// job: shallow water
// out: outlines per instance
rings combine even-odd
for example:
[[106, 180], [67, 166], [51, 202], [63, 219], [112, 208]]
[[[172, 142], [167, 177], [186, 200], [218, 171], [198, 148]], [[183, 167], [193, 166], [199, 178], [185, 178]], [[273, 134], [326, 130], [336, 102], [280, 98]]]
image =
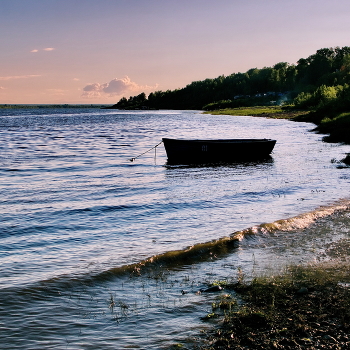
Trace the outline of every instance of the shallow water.
[[[112, 349], [121, 348], [159, 349], [197, 334], [199, 328], [206, 326], [199, 318], [206, 313], [206, 302], [213, 296], [195, 293], [215, 278], [235, 278], [238, 267], [248, 274], [282, 267], [286, 264], [343, 257], [348, 253], [349, 213], [348, 206], [350, 173], [340, 162], [350, 146], [322, 143], [322, 136], [311, 132], [312, 124], [260, 118], [203, 115], [195, 111], [163, 111], [129, 112], [90, 109], [54, 110], [0, 110], [0, 189], [1, 193], [0, 252], [0, 325], [7, 349]], [[168, 166], [162, 145], [132, 162], [128, 160], [142, 153], [159, 143], [162, 137], [211, 138], [273, 138], [278, 140], [270, 161], [207, 166]], [[278, 227], [260, 225], [298, 216]], [[231, 238], [214, 242], [223, 237]]]

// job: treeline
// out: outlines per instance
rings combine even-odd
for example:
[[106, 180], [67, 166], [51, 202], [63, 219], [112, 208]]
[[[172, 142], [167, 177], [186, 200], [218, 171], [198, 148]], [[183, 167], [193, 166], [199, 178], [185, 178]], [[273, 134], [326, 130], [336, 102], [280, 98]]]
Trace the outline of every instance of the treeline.
[[[228, 76], [220, 76], [216, 78], [193, 82], [182, 89], [151, 92], [147, 98], [145, 93], [127, 99], [123, 97], [119, 102], [109, 108], [128, 109], [200, 109], [211, 110], [221, 108], [227, 108], [260, 105], [278, 104], [283, 101], [294, 102], [296, 106], [305, 108], [318, 107], [323, 100], [328, 102], [348, 94], [350, 79], [350, 47], [321, 48], [314, 54], [305, 59], [301, 58], [295, 65], [284, 62], [277, 63], [273, 67], [253, 68], [244, 73], [234, 73]], [[322, 101], [317, 101], [320, 96]], [[343, 101], [348, 101], [346, 96]]]

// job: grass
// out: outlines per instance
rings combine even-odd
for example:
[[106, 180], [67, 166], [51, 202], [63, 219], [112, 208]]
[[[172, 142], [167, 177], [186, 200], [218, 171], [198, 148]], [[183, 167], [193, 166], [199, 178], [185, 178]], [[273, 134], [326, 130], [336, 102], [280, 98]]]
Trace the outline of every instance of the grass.
[[350, 283], [349, 265], [329, 265], [325, 264], [304, 267], [300, 266], [292, 267], [283, 275], [271, 277], [258, 277], [247, 283], [243, 281], [226, 287], [226, 292], [231, 288], [241, 301], [240, 307], [235, 298], [231, 299], [227, 296], [213, 306], [213, 312], [222, 306], [224, 313], [222, 325], [217, 329], [207, 335], [206, 345], [200, 346], [201, 350], [238, 349], [350, 349]]
[[292, 119], [309, 113], [308, 111], [304, 111], [290, 110], [283, 109], [279, 106], [257, 106], [253, 107], [245, 107], [229, 109], [223, 109], [206, 112], [204, 114], [221, 115], [246, 116], [258, 116], [279, 119]]

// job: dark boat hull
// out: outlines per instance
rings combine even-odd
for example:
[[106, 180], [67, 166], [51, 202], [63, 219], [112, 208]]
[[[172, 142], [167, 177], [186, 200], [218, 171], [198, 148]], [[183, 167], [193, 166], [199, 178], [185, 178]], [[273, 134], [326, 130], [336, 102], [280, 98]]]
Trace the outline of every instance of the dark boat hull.
[[162, 140], [168, 157], [168, 163], [179, 164], [204, 163], [211, 163], [253, 160], [262, 159], [268, 157], [275, 146], [276, 140], [266, 139], [239, 139], [205, 140], [187, 140], [163, 138]]

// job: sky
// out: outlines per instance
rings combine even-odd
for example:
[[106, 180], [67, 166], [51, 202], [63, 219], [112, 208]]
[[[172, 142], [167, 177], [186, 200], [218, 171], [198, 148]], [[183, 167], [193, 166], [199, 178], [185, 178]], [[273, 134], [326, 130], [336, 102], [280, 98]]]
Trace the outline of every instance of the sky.
[[350, 46], [350, 0], [344, 0], [32, 0], [0, 0], [0, 104], [114, 104], [121, 98], [154, 91], [182, 88], [191, 82], [246, 71], [252, 68], [270, 67], [279, 62], [294, 64], [301, 58], [307, 58], [321, 48]]

